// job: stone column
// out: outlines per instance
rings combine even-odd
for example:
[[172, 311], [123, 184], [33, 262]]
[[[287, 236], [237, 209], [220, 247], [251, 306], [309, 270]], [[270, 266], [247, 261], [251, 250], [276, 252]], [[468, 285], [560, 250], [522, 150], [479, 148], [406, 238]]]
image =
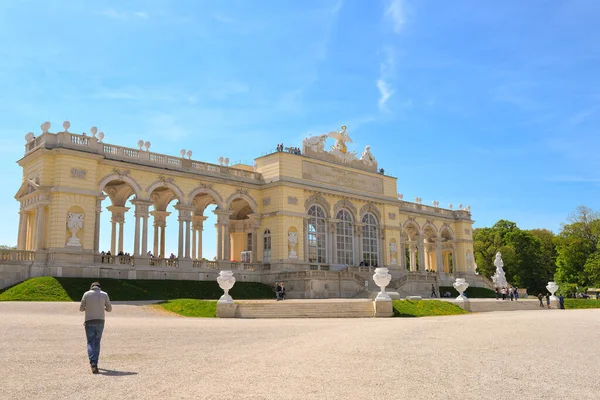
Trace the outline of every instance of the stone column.
[[43, 249], [44, 245], [45, 223], [45, 205], [43, 204], [37, 206], [36, 211], [36, 241], [35, 250], [39, 250]]
[[116, 247], [117, 227], [117, 222], [113, 220], [111, 220], [111, 227], [112, 225], [111, 234], [111, 244], [110, 251], [112, 255], [116, 255]]
[[224, 257], [223, 255], [224, 260], [229, 261], [230, 261], [231, 257], [230, 254], [230, 250], [231, 240], [229, 232], [229, 223], [228, 221], [223, 225], [224, 251]]
[[189, 259], [190, 257], [190, 246], [191, 222], [190, 218], [185, 221], [185, 258]]
[[220, 223], [216, 223], [215, 226], [217, 233], [217, 260], [223, 260], [223, 251], [222, 247], [223, 241], [222, 226]]
[[197, 259], [197, 230], [195, 226], [193, 226], [192, 229], [192, 243], [191, 248], [192, 246], [191, 253], [191, 258], [193, 259]]
[[134, 244], [134, 248], [133, 255], [135, 256], [139, 256], [140, 254], [140, 219], [141, 217], [138, 212], [137, 207], [134, 215], [135, 221], [135, 229]]
[[362, 225], [357, 223], [355, 227], [356, 231], [357, 244], [358, 260], [358, 264], [359, 266], [360, 262], [364, 261], [363, 256], [363, 251], [362, 230]]
[[123, 252], [124, 231], [124, 221], [120, 221], [122, 222], [119, 222], [119, 231], [118, 250], [119, 252]]
[[455, 245], [453, 243], [452, 251], [451, 249], [452, 259], [452, 272], [455, 273], [459, 272], [457, 262], [457, 257]]
[[19, 214], [20, 215], [19, 220], [19, 226], [17, 246], [17, 250], [26, 250], [27, 234], [28, 213], [24, 211], [20, 211]]
[[[308, 231], [308, 221], [307, 217], [304, 217], [303, 222], [303, 228], [304, 248], [304, 252], [303, 250], [304, 256], [304, 262], [308, 262], [309, 252]], [[264, 259], [264, 254], [263, 256], [263, 261]]]
[[167, 227], [164, 226], [160, 227], [160, 236], [161, 234], [160, 243], [160, 254], [162, 254], [163, 258], [167, 258], [167, 255], [165, 254], [166, 248], [165, 241], [166, 243], [166, 228]]
[[106, 195], [102, 195], [97, 197], [96, 202], [95, 220], [94, 231], [94, 253], [100, 253], [99, 247], [100, 235], [100, 219], [102, 210], [101, 205], [102, 201], [106, 198]]
[[178, 220], [179, 224], [178, 239], [178, 258], [183, 258], [184, 253], [184, 220], [181, 219], [181, 212]]
[[400, 237], [398, 249], [398, 262], [400, 270], [405, 271], [406, 269], [406, 245], [404, 235], [401, 234]]
[[154, 232], [153, 239], [154, 237], [153, 244], [153, 253], [155, 257], [159, 257], [160, 252], [159, 251], [159, 227], [156, 223], [156, 221], [154, 221]]
[[416, 271], [416, 259], [415, 255], [416, 251], [416, 246], [414, 243], [414, 241], [410, 241], [409, 244], [409, 260], [410, 264], [409, 269], [411, 272]]
[[144, 216], [142, 216], [143, 227], [142, 230], [142, 248], [141, 253], [145, 256], [147, 255], [148, 249], [147, 250], [148, 242], [148, 216], [147, 214]]
[[441, 240], [438, 238], [436, 241], [436, 271], [439, 273], [443, 272], [442, 248]]
[[331, 264], [337, 264], [337, 256], [336, 225], [336, 220], [331, 218], [328, 222], [328, 253], [327, 262]]
[[425, 255], [423, 239], [422, 237], [419, 237], [417, 244], [418, 248], [419, 256], [419, 272], [424, 274], [425, 270]]

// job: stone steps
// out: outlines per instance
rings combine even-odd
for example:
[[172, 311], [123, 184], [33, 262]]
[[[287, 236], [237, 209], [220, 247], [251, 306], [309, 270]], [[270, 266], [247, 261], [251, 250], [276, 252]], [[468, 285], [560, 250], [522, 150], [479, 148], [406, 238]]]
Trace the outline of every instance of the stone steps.
[[239, 318], [367, 318], [374, 317], [374, 309], [373, 302], [369, 300], [322, 301], [314, 301], [306, 300], [301, 302], [288, 301], [272, 302], [241, 302], [236, 304], [237, 306], [235, 316]]

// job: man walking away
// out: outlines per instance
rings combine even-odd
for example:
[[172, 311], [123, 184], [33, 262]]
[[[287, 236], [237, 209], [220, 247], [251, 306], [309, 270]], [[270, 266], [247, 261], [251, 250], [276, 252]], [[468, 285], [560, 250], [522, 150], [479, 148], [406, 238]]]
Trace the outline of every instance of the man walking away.
[[100, 343], [104, 327], [105, 319], [105, 311], [110, 312], [113, 310], [108, 295], [102, 291], [98, 282], [93, 282], [89, 290], [84, 294], [81, 301], [80, 311], [85, 313], [85, 323], [84, 323], [87, 340], [87, 347], [88, 355], [92, 371], [95, 375], [99, 372], [98, 367], [98, 362], [100, 350]]
[[434, 285], [433, 283], [431, 286], [431, 298], [436, 297], [437, 299], [437, 296]]

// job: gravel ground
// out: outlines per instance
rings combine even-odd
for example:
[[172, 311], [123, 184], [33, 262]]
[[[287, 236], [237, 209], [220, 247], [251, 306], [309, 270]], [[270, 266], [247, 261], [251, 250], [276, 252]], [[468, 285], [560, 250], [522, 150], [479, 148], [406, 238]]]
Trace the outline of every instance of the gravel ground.
[[600, 372], [596, 359], [599, 353], [600, 310], [538, 311], [520, 311], [409, 319], [318, 319], [250, 320], [189, 319], [149, 310], [148, 306], [116, 305], [108, 318], [103, 338], [100, 362], [101, 375], [92, 375], [87, 358], [84, 330], [77, 303], [0, 303], [0, 399], [273, 399], [483, 399], [500, 398], [523, 399], [596, 399], [600, 390]]

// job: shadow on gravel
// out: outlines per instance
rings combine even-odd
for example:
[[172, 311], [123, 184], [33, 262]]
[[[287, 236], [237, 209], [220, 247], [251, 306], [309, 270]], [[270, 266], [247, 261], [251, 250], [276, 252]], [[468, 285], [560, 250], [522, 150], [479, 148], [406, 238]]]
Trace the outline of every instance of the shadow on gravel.
[[101, 375], [112, 376], [124, 376], [137, 375], [137, 372], [129, 372], [121, 371], [109, 370], [101, 368], [99, 368], [99, 372]]

